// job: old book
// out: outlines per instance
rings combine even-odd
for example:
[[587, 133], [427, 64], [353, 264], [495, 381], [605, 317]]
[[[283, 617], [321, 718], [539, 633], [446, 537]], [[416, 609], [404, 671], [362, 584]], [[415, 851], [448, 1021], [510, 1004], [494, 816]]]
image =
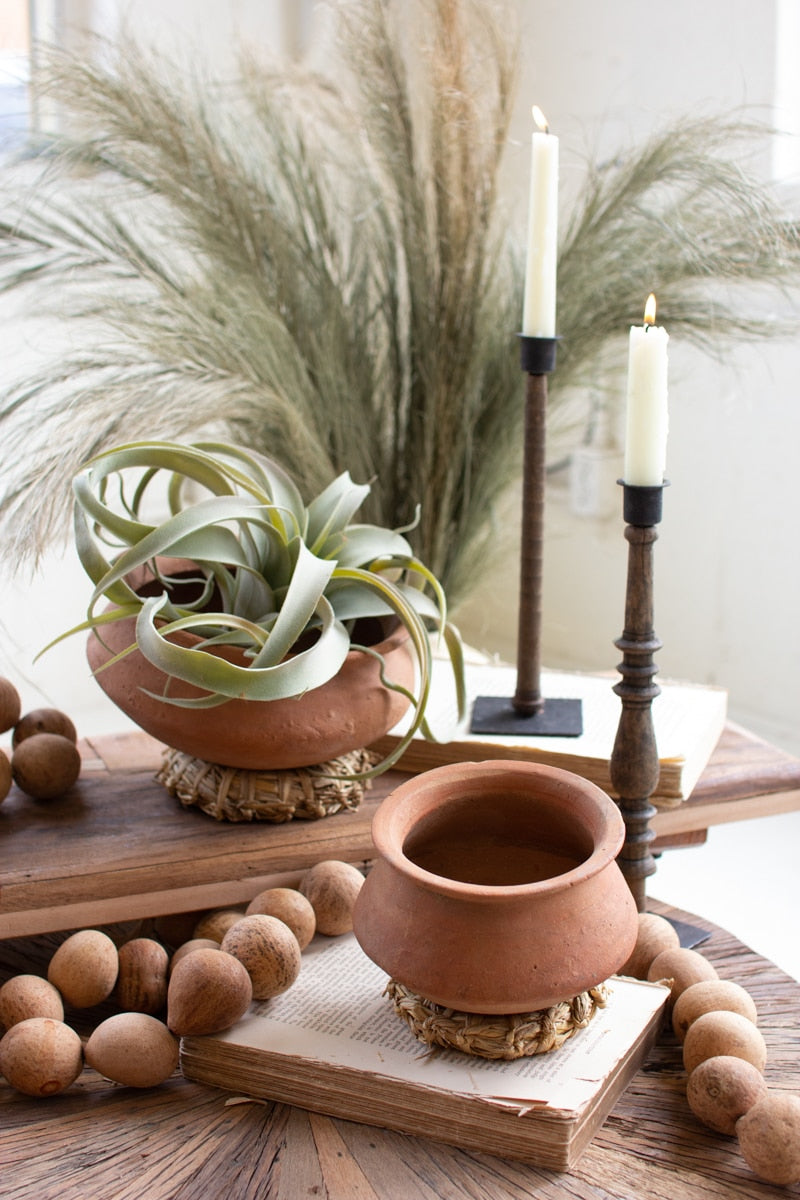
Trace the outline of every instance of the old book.
[[566, 1170], [576, 1161], [642, 1063], [656, 1035], [668, 989], [624, 978], [611, 979], [609, 1001], [585, 1027], [555, 1051], [509, 1062], [495, 1062], [447, 1050], [429, 1051], [397, 1016], [384, 993], [386, 975], [365, 956], [352, 935], [334, 939], [317, 937], [304, 952], [301, 974], [288, 993], [256, 1005], [234, 1028], [215, 1036], [183, 1038], [181, 1050], [182, 1071], [187, 1078], [245, 1095], [280, 1101], [322, 1113], [426, 1137], [470, 1149], [523, 1160], [557, 1170]]
[[[545, 671], [541, 677], [541, 691], [545, 698], [578, 698], [582, 700], [583, 732], [576, 737], [547, 737], [474, 734], [469, 729], [472, 707], [477, 696], [512, 697], [516, 681], [516, 668], [506, 666], [468, 664], [466, 674], [468, 698], [467, 716], [460, 723], [457, 719], [454, 690], [441, 663], [436, 663], [428, 710], [435, 743], [416, 736], [398, 763], [400, 769], [417, 772], [451, 762], [503, 758], [536, 761], [573, 771], [613, 794], [608, 768], [621, 712], [621, 701], [612, 689], [620, 675]], [[660, 776], [653, 802], [659, 809], [677, 806], [691, 794], [715, 747], [726, 722], [727, 693], [724, 689], [680, 682], [660, 681], [661, 694], [653, 700], [652, 713], [660, 764]], [[398, 741], [404, 725], [399, 725], [373, 746], [376, 751], [386, 754]]]

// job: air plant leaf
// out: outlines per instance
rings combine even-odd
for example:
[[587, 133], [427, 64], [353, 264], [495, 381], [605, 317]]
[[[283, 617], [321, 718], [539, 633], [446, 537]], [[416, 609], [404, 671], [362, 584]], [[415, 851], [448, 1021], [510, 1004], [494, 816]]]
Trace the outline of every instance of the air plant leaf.
[[[335, 619], [330, 604], [321, 596], [316, 609], [321, 622], [319, 637], [313, 647], [282, 661], [260, 665], [242, 666], [217, 657], [205, 650], [175, 645], [168, 640], [169, 634], [201, 624], [200, 615], [182, 618], [158, 628], [155, 621], [164, 601], [159, 596], [145, 600], [137, 617], [136, 630], [137, 645], [145, 657], [169, 676], [190, 683], [213, 696], [262, 701], [292, 698], [324, 683], [339, 670], [350, 648], [350, 639], [343, 625]], [[178, 706], [192, 707], [186, 700], [166, 695], [161, 699]], [[235, 619], [220, 616], [217, 625], [227, 627], [236, 624]], [[241, 621], [237, 626], [244, 631], [247, 625]]]
[[[157, 556], [194, 559], [197, 563], [220, 563], [245, 569], [250, 566], [243, 543], [232, 530], [225, 527], [221, 522], [235, 520], [267, 523], [264, 508], [248, 498], [229, 496], [202, 501], [171, 516], [160, 526], [149, 528], [129, 547], [117, 555], [97, 584], [91, 601], [92, 605], [112, 586]], [[130, 527], [130, 522], [118, 523], [109, 511], [105, 523], [113, 535], [120, 536], [123, 528]], [[83, 495], [79, 492], [76, 498], [79, 504], [83, 502]], [[98, 509], [93, 505], [93, 514], [96, 521]]]
[[292, 649], [309, 624], [313, 615], [318, 614], [322, 596], [335, 567], [335, 563], [317, 558], [303, 542], [298, 542], [294, 570], [275, 622], [263, 647], [256, 655], [253, 661], [253, 667], [273, 666], [280, 662]]
[[[378, 594], [375, 589], [360, 585], [357, 580], [343, 578], [341, 572], [344, 568], [340, 565], [334, 575], [326, 593], [331, 602], [338, 617], [345, 622], [352, 622], [366, 617], [391, 615], [394, 611], [391, 605]], [[438, 627], [441, 617], [441, 611], [433, 598], [416, 588], [412, 588], [401, 579], [392, 580], [394, 587], [420, 615]]]
[[331, 542], [338, 546], [342, 532], [369, 495], [370, 489], [369, 485], [355, 485], [347, 471], [339, 476], [311, 501], [308, 507], [308, 527], [305, 535], [313, 552], [324, 555], [326, 547]]
[[307, 537], [307, 532], [304, 526], [307, 516], [301, 494], [288, 472], [276, 462], [254, 450], [246, 451], [236, 446], [217, 442], [196, 442], [196, 448], [209, 454], [213, 461], [228, 460], [244, 471], [244, 477], [229, 464], [226, 469], [232, 480], [246, 487], [245, 479], [250, 479], [257, 489], [253, 494], [269, 499], [285, 516], [280, 522], [288, 539], [296, 535]]
[[408, 558], [412, 556], [411, 546], [404, 536], [394, 531], [389, 531], [373, 525], [349, 525], [341, 539], [341, 543], [336, 555], [338, 563], [343, 566], [359, 566], [370, 562], [383, 554], [389, 553], [399, 558], [404, 556]]

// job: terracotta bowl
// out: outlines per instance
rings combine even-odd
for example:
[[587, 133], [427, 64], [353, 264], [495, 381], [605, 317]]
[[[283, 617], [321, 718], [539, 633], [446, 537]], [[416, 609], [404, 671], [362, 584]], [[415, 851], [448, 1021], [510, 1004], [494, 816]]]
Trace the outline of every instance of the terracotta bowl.
[[354, 914], [355, 935], [367, 955], [391, 977], [427, 999], [459, 1011], [495, 1014], [535, 1011], [568, 1000], [613, 975], [630, 956], [639, 928], [635, 902], [615, 860], [626, 834], [619, 809], [599, 787], [565, 770], [528, 763], [490, 761], [445, 766], [408, 780], [386, 798], [375, 813], [372, 831], [378, 858], [359, 895]]
[[[273, 701], [232, 700], [211, 709], [185, 709], [157, 699], [167, 683], [166, 676], [136, 650], [96, 676], [97, 682], [112, 701], [140, 727], [167, 746], [220, 765], [249, 769], [287, 769], [318, 764], [370, 744], [394, 726], [408, 709], [408, 700], [381, 685], [379, 664], [371, 656], [351, 650], [336, 677], [300, 697]], [[126, 618], [103, 627], [102, 642], [94, 633], [88, 638], [87, 655], [92, 671], [97, 671], [115, 654], [135, 643], [135, 620]], [[415, 671], [405, 630], [400, 626], [373, 646], [385, 659], [388, 677], [412, 689]], [[169, 695], [189, 698], [203, 694], [191, 685], [173, 680], [169, 682]], [[218, 647], [213, 652], [245, 666], [245, 657], [233, 647]], [[180, 631], [173, 639], [184, 646], [195, 646], [201, 640], [189, 631]]]

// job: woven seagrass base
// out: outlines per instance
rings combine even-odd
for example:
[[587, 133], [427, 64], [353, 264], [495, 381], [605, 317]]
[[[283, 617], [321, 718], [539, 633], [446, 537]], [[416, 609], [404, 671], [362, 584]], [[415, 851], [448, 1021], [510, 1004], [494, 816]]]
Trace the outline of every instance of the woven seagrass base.
[[391, 999], [396, 1013], [403, 1019], [418, 1039], [428, 1045], [458, 1050], [471, 1055], [489, 1059], [510, 1060], [556, 1050], [578, 1031], [588, 1025], [598, 1008], [604, 1007], [611, 991], [603, 983], [553, 1007], [533, 1012], [503, 1015], [486, 1015], [460, 1012], [441, 1006], [419, 996], [394, 980], [390, 980], [385, 990]]
[[185, 807], [196, 807], [216, 819], [234, 822], [259, 821], [282, 823], [294, 819], [318, 819], [340, 811], [357, 809], [371, 781], [350, 778], [375, 764], [377, 758], [366, 750], [356, 750], [331, 761], [314, 766], [282, 770], [256, 770], [228, 767], [210, 763], [182, 752], [169, 748], [164, 751], [162, 767], [155, 778]]

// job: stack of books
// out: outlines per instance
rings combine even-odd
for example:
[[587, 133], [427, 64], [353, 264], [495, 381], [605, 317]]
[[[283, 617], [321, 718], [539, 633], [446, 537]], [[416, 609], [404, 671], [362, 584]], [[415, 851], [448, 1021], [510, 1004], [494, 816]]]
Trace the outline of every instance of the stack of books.
[[643, 1062], [661, 1024], [668, 988], [617, 976], [610, 980], [608, 1004], [557, 1050], [511, 1061], [493, 1061], [449, 1050], [427, 1049], [394, 1011], [384, 993], [386, 975], [366, 957], [352, 935], [334, 939], [317, 936], [303, 954], [303, 966], [295, 985], [281, 996], [256, 1005], [234, 1028], [217, 1035], [182, 1039], [181, 1068], [187, 1078], [238, 1093], [287, 1103], [307, 1109], [563, 1171], [572, 1167]]
[[[612, 689], [619, 680], [618, 673], [598, 674], [544, 671], [540, 680], [543, 697], [582, 699], [583, 732], [576, 737], [548, 737], [472, 734], [469, 729], [472, 706], [476, 696], [513, 697], [517, 669], [503, 665], [467, 665], [466, 679], [469, 702], [466, 717], [458, 722], [453, 685], [447, 667], [436, 661], [428, 710], [432, 731], [439, 741], [431, 742], [417, 735], [397, 765], [401, 769], [416, 773], [451, 762], [500, 758], [533, 761], [560, 767], [585, 777], [613, 795], [608, 768], [621, 712], [621, 701]], [[724, 689], [679, 682], [660, 681], [661, 694], [653, 700], [652, 713], [660, 765], [659, 781], [652, 801], [658, 809], [678, 806], [691, 794], [721, 735], [727, 717], [727, 693]], [[384, 754], [396, 746], [404, 727], [402, 723], [374, 745], [375, 750]]]

